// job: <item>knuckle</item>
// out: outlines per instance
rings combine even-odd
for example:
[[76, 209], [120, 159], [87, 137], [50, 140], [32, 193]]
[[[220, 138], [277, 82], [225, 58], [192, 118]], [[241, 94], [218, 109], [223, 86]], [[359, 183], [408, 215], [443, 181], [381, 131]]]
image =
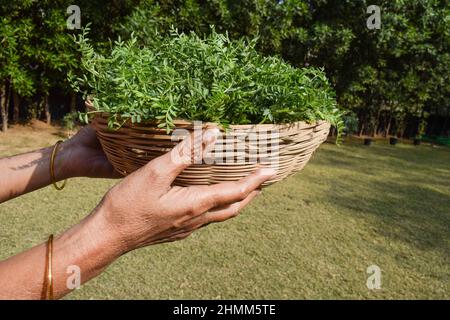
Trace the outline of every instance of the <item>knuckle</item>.
[[239, 212], [239, 207], [237, 206], [233, 206], [230, 208], [230, 212], [229, 212], [231, 217], [235, 217], [238, 216], [240, 211]]
[[203, 211], [201, 207], [196, 204], [192, 204], [194, 205], [189, 206], [186, 213], [188, 216], [193, 217], [197, 216], [203, 213]]
[[158, 179], [161, 175], [161, 171], [156, 168], [155, 161], [152, 161], [146, 165], [146, 170], [147, 176], [151, 179]]
[[203, 207], [207, 208], [205, 209], [207, 210], [211, 208], [214, 208], [218, 206], [219, 202], [217, 198], [217, 195], [213, 193], [211, 193], [211, 195], [205, 199], [204, 204], [203, 202]]
[[197, 214], [201, 214], [205, 212], [214, 207], [218, 206], [219, 201], [218, 203], [217, 195], [211, 192], [206, 191], [202, 196], [196, 197], [195, 204], [195, 210]]
[[173, 230], [174, 228], [175, 230], [179, 229], [183, 226], [183, 222], [178, 220], [174, 220], [176, 221], [173, 221], [171, 225]]
[[149, 179], [156, 180], [161, 177], [161, 172], [159, 162], [160, 164], [160, 159], [158, 158], [151, 160], [145, 167], [145, 170], [146, 174]]
[[249, 187], [245, 184], [244, 185], [240, 185], [238, 190], [239, 196], [242, 200], [243, 199], [248, 195], [249, 191]]

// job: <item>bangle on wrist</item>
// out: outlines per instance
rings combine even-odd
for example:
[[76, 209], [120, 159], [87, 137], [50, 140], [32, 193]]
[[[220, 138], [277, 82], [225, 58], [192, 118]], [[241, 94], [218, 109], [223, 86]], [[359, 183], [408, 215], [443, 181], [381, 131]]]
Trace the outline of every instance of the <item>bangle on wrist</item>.
[[67, 180], [64, 180], [64, 181], [61, 186], [58, 186], [57, 183], [55, 176], [54, 168], [54, 164], [56, 156], [56, 155], [59, 145], [64, 141], [60, 140], [58, 141], [57, 141], [53, 148], [50, 161], [50, 172], [51, 180], [52, 184], [56, 190], [61, 190], [65, 187]]
[[46, 276], [44, 285], [45, 291], [45, 293], [43, 297], [45, 300], [53, 300], [54, 295], [53, 294], [53, 286], [54, 288], [53, 281], [53, 234], [51, 234], [48, 239], [47, 244], [46, 263], [46, 267], [45, 276]]

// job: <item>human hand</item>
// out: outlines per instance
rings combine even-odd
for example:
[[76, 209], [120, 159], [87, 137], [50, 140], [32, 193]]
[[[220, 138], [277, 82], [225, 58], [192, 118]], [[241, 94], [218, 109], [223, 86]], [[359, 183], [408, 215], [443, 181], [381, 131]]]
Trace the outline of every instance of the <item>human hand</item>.
[[89, 124], [79, 130], [73, 137], [63, 143], [61, 147], [61, 154], [65, 155], [64, 161], [61, 161], [62, 169], [65, 173], [65, 177], [79, 177], [104, 178], [118, 178], [122, 177], [113, 167], [106, 156], [99, 141], [96, 136], [95, 131]]
[[209, 130], [204, 132], [198, 141], [194, 142], [192, 136], [186, 138], [168, 153], [155, 159], [125, 178], [107, 193], [95, 214], [101, 216], [93, 220], [102, 221], [103, 225], [98, 227], [99, 230], [108, 230], [108, 237], [114, 234], [113, 238], [117, 241], [110, 246], [120, 248], [121, 254], [140, 247], [182, 239], [188, 236], [194, 231], [208, 224], [227, 220], [238, 215], [239, 211], [249, 203], [260, 191], [257, 190], [261, 184], [273, 177], [276, 172], [271, 169], [261, 169], [237, 182], [229, 182], [207, 186], [180, 187], [171, 185], [177, 176], [192, 163], [193, 156], [201, 144], [204, 151], [201, 155], [207, 154], [214, 145], [218, 131]]

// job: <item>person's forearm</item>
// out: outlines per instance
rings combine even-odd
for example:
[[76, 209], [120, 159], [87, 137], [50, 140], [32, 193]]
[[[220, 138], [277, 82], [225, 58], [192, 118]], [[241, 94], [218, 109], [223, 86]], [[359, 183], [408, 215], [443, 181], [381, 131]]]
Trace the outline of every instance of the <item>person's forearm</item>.
[[[50, 160], [53, 147], [49, 147], [35, 151], [15, 156], [0, 159], [0, 170], [1, 174], [0, 185], [0, 203], [51, 184], [50, 167]], [[70, 155], [70, 149], [63, 143], [59, 145], [55, 160], [55, 176], [58, 181], [71, 177], [72, 175], [67, 165]]]
[[[76, 266], [81, 272], [81, 283], [84, 283], [101, 273], [107, 266], [121, 255], [122, 251], [118, 242], [113, 236], [112, 230], [107, 230], [106, 223], [100, 221], [104, 215], [98, 214], [92, 214], [81, 222], [54, 239], [53, 258], [54, 299], [61, 298], [74, 288], [67, 286], [68, 278], [75, 275], [67, 271], [74, 270], [67, 267]], [[4, 261], [0, 262], [0, 299], [39, 299], [43, 298], [46, 275], [46, 257], [47, 247], [44, 243]], [[100, 205], [97, 210], [104, 210]]]

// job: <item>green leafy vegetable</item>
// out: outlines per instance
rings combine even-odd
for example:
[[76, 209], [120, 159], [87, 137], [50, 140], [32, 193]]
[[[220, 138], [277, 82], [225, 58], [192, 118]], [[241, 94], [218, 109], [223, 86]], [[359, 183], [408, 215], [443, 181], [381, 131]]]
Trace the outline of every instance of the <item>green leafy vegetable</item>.
[[122, 121], [130, 120], [134, 123], [149, 120], [159, 120], [159, 127], [173, 128], [175, 119], [197, 120], [215, 122], [226, 127], [230, 124], [287, 123], [303, 120], [309, 122], [325, 120], [334, 125], [340, 134], [343, 124], [341, 114], [336, 105], [335, 95], [322, 69], [313, 68], [295, 68], [276, 57], [264, 57], [255, 51], [256, 40], [231, 41], [227, 35], [219, 34], [213, 31], [210, 36], [202, 39], [193, 33], [184, 34], [172, 29], [170, 36], [157, 38], [148, 47], [139, 47], [134, 38], [126, 42], [119, 40], [115, 42], [109, 55], [103, 55], [95, 52], [87, 37], [87, 29], [76, 39], [82, 54], [82, 66], [86, 73], [81, 77], [70, 76], [72, 86], [91, 100], [96, 111], [109, 113], [109, 126], [113, 128], [121, 125]]

